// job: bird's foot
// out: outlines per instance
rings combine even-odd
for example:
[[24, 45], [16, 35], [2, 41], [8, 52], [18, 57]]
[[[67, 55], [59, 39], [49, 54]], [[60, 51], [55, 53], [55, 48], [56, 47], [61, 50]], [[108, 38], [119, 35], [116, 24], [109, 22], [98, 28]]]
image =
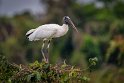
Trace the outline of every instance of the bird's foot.
[[42, 62], [49, 63], [48, 60], [49, 59], [43, 59]]

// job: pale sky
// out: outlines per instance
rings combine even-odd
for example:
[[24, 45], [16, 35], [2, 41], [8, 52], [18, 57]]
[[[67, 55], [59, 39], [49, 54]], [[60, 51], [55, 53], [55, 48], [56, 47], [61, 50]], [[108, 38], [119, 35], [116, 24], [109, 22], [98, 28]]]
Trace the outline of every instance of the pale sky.
[[[19, 13], [25, 11], [25, 10], [29, 10], [31, 13], [35, 14], [40, 13], [44, 13], [45, 11], [45, 6], [38, 0], [0, 0], [0, 15], [6, 15], [11, 16], [15, 14], [15, 13]], [[93, 2], [96, 0], [78, 0], [79, 2], [86, 3]]]
[[10, 15], [10, 16], [14, 14], [14, 13], [18, 13], [24, 11], [24, 10], [28, 10], [34, 14], [36, 13], [40, 13], [44, 12], [44, 7], [42, 3], [41, 4], [39, 0], [1, 0], [0, 5], [0, 15]]

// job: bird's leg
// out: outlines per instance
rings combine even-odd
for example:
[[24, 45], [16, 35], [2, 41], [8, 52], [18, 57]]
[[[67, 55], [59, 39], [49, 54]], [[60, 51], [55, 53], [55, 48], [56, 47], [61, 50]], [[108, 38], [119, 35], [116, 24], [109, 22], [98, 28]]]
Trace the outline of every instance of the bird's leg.
[[51, 40], [48, 40], [47, 51], [49, 49]]
[[44, 59], [42, 59], [46, 61], [46, 58], [44, 52], [45, 40], [43, 40], [43, 43], [41, 51]]
[[46, 61], [49, 62], [49, 49], [51, 40], [48, 40], [48, 43], [46, 51], [47, 52]]

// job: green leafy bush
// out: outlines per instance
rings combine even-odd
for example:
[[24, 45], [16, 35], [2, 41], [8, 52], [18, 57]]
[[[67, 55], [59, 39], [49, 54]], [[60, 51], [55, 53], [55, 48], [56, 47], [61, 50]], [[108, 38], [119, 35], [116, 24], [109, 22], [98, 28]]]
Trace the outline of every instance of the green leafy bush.
[[[37, 61], [35, 61], [35, 62], [28, 65], [21, 65], [11, 64], [6, 60], [5, 56], [0, 56], [1, 61], [3, 61], [0, 64], [1, 65], [0, 70], [0, 82], [15, 83], [68, 83], [77, 82], [82, 83], [84, 81], [86, 82], [90, 80], [91, 79], [86, 76], [85, 75], [86, 70], [90, 69], [90, 65], [88, 68], [84, 69], [77, 68], [73, 66], [69, 65], [68, 66], [65, 62], [65, 60], [63, 64], [58, 64], [54, 65], [44, 62], [44, 61], [40, 63]], [[98, 61], [96, 57], [94, 58], [89, 59], [89, 61], [91, 65], [91, 66], [95, 66], [97, 61]]]

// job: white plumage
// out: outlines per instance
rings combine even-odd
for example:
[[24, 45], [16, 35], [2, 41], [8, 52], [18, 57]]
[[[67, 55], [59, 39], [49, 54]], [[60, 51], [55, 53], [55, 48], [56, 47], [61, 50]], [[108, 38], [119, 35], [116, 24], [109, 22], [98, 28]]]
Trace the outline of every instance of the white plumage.
[[29, 30], [26, 34], [26, 35], [30, 35], [28, 37], [29, 41], [33, 41], [42, 39], [49, 40], [49, 39], [58, 37], [62, 36], [66, 34], [68, 30], [68, 25], [66, 24], [64, 24], [61, 26], [57, 24], [47, 24], [43, 25], [38, 27], [39, 28]]

